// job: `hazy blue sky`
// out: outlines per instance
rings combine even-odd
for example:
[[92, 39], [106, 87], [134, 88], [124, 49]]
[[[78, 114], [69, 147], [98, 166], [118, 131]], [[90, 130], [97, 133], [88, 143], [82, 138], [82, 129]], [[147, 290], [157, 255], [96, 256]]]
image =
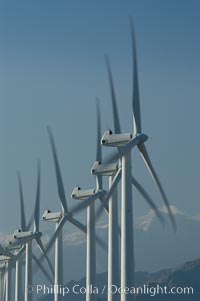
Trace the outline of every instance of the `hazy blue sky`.
[[[20, 170], [23, 178], [27, 215], [31, 212], [34, 203], [36, 180], [36, 161], [39, 157], [42, 162], [42, 197], [41, 212], [48, 207], [55, 210], [60, 209], [56, 188], [56, 184], [51, 152], [46, 130], [48, 123], [52, 126], [56, 141], [66, 190], [70, 206], [75, 202], [70, 200], [70, 195], [74, 186], [78, 184], [84, 187], [92, 188], [95, 184], [94, 178], [90, 175], [90, 168], [95, 158], [96, 132], [95, 97], [101, 98], [103, 131], [112, 125], [111, 104], [104, 58], [104, 52], [110, 55], [118, 98], [122, 129], [127, 132], [132, 130], [131, 101], [131, 47], [128, 16], [134, 16], [137, 43], [143, 131], [149, 135], [148, 147], [153, 161], [171, 202], [182, 210], [191, 213], [200, 212], [199, 199], [199, 156], [200, 152], [199, 131], [200, 96], [199, 86], [200, 70], [200, 1], [156, 1], [115, 1], [54, 1], [50, 0], [18, 1], [0, 0], [0, 135], [1, 139], [0, 156], [0, 230], [9, 233], [19, 226], [19, 200], [16, 176], [16, 171]], [[161, 207], [162, 201], [136, 150], [133, 157], [133, 172], [142, 182]], [[135, 193], [134, 203], [136, 216], [146, 213], [148, 208], [140, 197]]]

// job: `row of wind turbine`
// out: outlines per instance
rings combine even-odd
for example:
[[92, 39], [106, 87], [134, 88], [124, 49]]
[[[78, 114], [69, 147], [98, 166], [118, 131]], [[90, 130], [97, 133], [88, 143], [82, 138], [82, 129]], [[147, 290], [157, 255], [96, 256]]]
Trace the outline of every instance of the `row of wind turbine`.
[[[96, 160], [92, 166], [91, 172], [96, 178], [96, 187], [91, 189], [74, 188], [71, 197], [81, 201], [69, 209], [66, 196], [54, 138], [51, 128], [48, 126], [48, 135], [53, 156], [58, 196], [60, 200], [61, 210], [57, 212], [45, 211], [42, 216], [43, 221], [55, 222], [55, 230], [46, 247], [42, 244], [40, 228], [40, 180], [41, 176], [40, 163], [38, 162], [35, 206], [33, 218], [34, 222], [33, 231], [30, 231], [32, 219], [26, 224], [21, 176], [18, 174], [20, 197], [21, 219], [21, 229], [14, 232], [13, 240], [6, 249], [0, 246], [0, 250], [1, 300], [11, 301], [11, 269], [15, 265], [15, 301], [22, 301], [21, 282], [22, 257], [25, 251], [25, 282], [24, 301], [33, 301], [33, 295], [29, 293], [27, 288], [33, 285], [33, 277], [32, 260], [34, 260], [48, 279], [55, 287], [63, 285], [63, 226], [68, 222], [83, 232], [86, 236], [86, 286], [96, 286], [96, 244], [108, 252], [108, 288], [114, 285], [121, 288], [121, 295], [114, 295], [108, 290], [108, 301], [130, 301], [135, 298], [131, 295], [125, 293], [126, 289], [134, 286], [135, 263], [134, 248], [133, 203], [132, 187], [136, 189], [154, 211], [161, 223], [164, 224], [164, 219], [154, 202], [147, 192], [132, 173], [132, 149], [137, 147], [152, 178], [162, 197], [169, 214], [174, 230], [176, 230], [176, 224], [166, 195], [150, 159], [145, 143], [149, 137], [142, 132], [138, 73], [135, 38], [132, 21], [131, 28], [133, 71], [132, 112], [133, 118], [133, 128], [131, 133], [122, 133], [113, 78], [109, 58], [105, 55], [105, 59], [111, 96], [114, 125], [114, 131], [108, 130], [101, 136], [101, 120], [99, 102], [97, 100], [97, 123]], [[105, 210], [108, 217], [108, 246], [96, 233], [95, 229], [98, 219]], [[102, 146], [116, 148], [118, 152], [113, 152], [103, 160], [102, 155]], [[41, 257], [36, 257], [32, 252], [32, 243], [34, 239], [41, 250]], [[86, 226], [73, 216], [86, 210]], [[96, 301], [97, 296], [86, 291], [86, 301]], [[54, 245], [54, 267], [49, 259], [48, 254]], [[42, 264], [44, 258], [53, 276], [53, 281]], [[103, 177], [108, 177], [108, 187], [107, 192], [103, 187]], [[54, 291], [54, 301], [60, 301], [60, 296], [58, 290]], [[97, 200], [101, 201], [99, 208], [95, 211], [95, 204]], [[118, 197], [118, 188], [121, 181], [121, 198]]]

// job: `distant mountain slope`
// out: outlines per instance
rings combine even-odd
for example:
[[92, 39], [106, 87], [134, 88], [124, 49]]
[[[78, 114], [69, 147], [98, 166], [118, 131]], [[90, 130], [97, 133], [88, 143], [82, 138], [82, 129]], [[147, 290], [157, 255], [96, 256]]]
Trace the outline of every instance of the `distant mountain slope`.
[[[193, 294], [189, 294], [161, 295], [161, 294], [153, 296], [153, 300], [160, 301], [195, 301], [200, 300], [200, 259], [195, 260], [187, 262], [179, 267], [173, 269], [163, 270], [156, 273], [149, 274], [146, 284], [147, 282], [151, 286], [155, 286], [158, 284], [163, 287], [163, 286], [167, 286], [168, 290], [174, 287], [178, 288], [191, 287], [193, 288]], [[151, 296], [137, 296], [137, 301], [145, 301], [152, 300]]]
[[[135, 301], [148, 301], [152, 300], [161, 301], [196, 301], [200, 300], [200, 259], [196, 259], [198, 260], [191, 261], [172, 269], [167, 269], [159, 271], [154, 273], [142, 272], [136, 272], [136, 286], [142, 286], [145, 284], [149, 287], [156, 287], [159, 283], [160, 287], [166, 286], [169, 290], [174, 287], [192, 287], [194, 293], [189, 295], [179, 294], [174, 295], [172, 294], [165, 295], [161, 294], [156, 295], [153, 297], [149, 295], [138, 295]], [[103, 273], [98, 275], [97, 276], [97, 286], [100, 292], [107, 281], [107, 273]], [[70, 293], [62, 300], [79, 301], [85, 301], [85, 295], [75, 295], [74, 293]], [[79, 282], [72, 281], [67, 284], [67, 287], [71, 290], [74, 285], [80, 285], [80, 287], [85, 286], [85, 278], [82, 278]], [[43, 296], [39, 301], [53, 301], [53, 296]], [[101, 295], [98, 301], [102, 300], [106, 301], [106, 294]]]

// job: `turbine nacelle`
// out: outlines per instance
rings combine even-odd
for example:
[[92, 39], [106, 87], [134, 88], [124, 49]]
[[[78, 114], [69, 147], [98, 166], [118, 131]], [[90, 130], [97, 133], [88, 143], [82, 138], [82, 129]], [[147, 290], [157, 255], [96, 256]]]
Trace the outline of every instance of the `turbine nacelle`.
[[12, 244], [12, 241], [9, 241], [7, 247], [6, 246], [5, 250], [12, 251], [19, 251], [21, 249], [22, 245], [18, 245], [16, 246]]
[[42, 219], [46, 221], [52, 221], [56, 222], [61, 220], [60, 219], [62, 218], [62, 212], [51, 212], [51, 210], [45, 210], [42, 216]]
[[96, 193], [95, 189], [89, 189], [83, 190], [78, 186], [74, 188], [72, 192], [71, 197], [74, 199], [83, 199], [91, 196], [95, 194]]
[[42, 235], [42, 233], [40, 232], [35, 232], [29, 231], [23, 232], [20, 230], [16, 230], [14, 233], [13, 238], [19, 242], [12, 242], [12, 246], [13, 246], [26, 243], [26, 242], [35, 238], [41, 237]]
[[101, 139], [101, 144], [105, 146], [113, 146], [111, 147], [121, 146], [125, 143], [129, 142], [132, 138], [132, 134], [131, 133], [117, 134], [113, 134], [111, 130], [107, 130], [109, 131], [105, 131]]
[[12, 258], [10, 256], [2, 255], [0, 255], [0, 262], [3, 262], [8, 261]]
[[101, 164], [101, 162], [97, 161], [93, 164], [93, 165], [91, 169], [91, 173], [95, 175], [110, 176], [117, 172], [118, 168], [118, 164], [117, 163], [111, 164]]
[[24, 232], [20, 229], [18, 229], [14, 231], [13, 238], [16, 239], [20, 239], [20, 238], [32, 235], [34, 233], [32, 231], [28, 231]]

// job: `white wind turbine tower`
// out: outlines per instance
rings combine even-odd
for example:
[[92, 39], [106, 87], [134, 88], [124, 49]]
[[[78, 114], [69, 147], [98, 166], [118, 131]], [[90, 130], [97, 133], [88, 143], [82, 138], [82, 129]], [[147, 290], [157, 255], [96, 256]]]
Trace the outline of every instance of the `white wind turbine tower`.
[[[133, 118], [134, 134], [122, 134], [121, 133], [113, 134], [110, 130], [105, 132], [102, 138], [102, 144], [106, 146], [118, 147], [118, 153], [111, 156], [108, 161], [113, 162], [114, 160], [121, 159], [122, 174], [121, 203], [121, 284], [122, 290], [127, 287], [131, 288], [134, 284], [134, 252], [133, 229], [133, 224], [132, 191], [132, 184], [134, 184], [134, 180], [132, 176], [131, 167], [132, 169], [131, 160], [131, 151], [133, 147], [137, 145], [142, 156], [154, 181], [158, 188], [163, 198], [171, 219], [174, 229], [177, 228], [167, 199], [163, 189], [153, 167], [144, 144], [148, 137], [141, 132], [141, 123], [140, 112], [139, 93], [136, 54], [134, 36], [133, 31], [133, 27], [131, 27], [133, 50], [133, 70], [134, 74], [133, 89], [133, 97], [132, 101], [133, 111]], [[126, 301], [133, 300], [133, 296], [122, 293], [121, 297], [121, 301]]]
[[[50, 241], [47, 247], [45, 252], [48, 253], [55, 241], [55, 280], [54, 282], [55, 288], [59, 285], [63, 285], [63, 245], [62, 232], [62, 228], [67, 221], [69, 222], [86, 234], [87, 230], [86, 226], [73, 217], [73, 214], [82, 210], [87, 206], [87, 203], [76, 206], [73, 210], [69, 211], [68, 209], [66, 197], [63, 182], [60, 168], [54, 140], [52, 132], [49, 126], [48, 128], [48, 132], [51, 146], [53, 155], [57, 184], [58, 193], [61, 203], [62, 208], [61, 212], [52, 213], [50, 210], [46, 210], [43, 215], [43, 220], [48, 221], [52, 221], [56, 223], [56, 228], [55, 232]], [[59, 301], [60, 296], [57, 290], [55, 289], [54, 296], [54, 301]], [[99, 197], [100, 193], [96, 193], [91, 199], [95, 199]], [[99, 244], [103, 245], [100, 239], [96, 238]]]
[[18, 253], [12, 258], [14, 259], [13, 266], [15, 263], [15, 301], [19, 301], [22, 300], [22, 258], [21, 258], [23, 253], [25, 249], [25, 247], [19, 246], [16, 247], [12, 249]]
[[0, 300], [5, 301], [5, 274], [6, 268], [4, 262], [0, 267]]
[[3, 299], [4, 297], [4, 281], [5, 269], [5, 265], [3, 264], [1, 264], [0, 269], [0, 300], [5, 300]]
[[[38, 264], [45, 274], [46, 274], [40, 263], [37, 259], [32, 253], [32, 241], [35, 239], [39, 247], [39, 248], [50, 268], [52, 273], [53, 273], [53, 269], [50, 261], [46, 255], [44, 251], [43, 242], [42, 244], [41, 238], [42, 234], [39, 230], [39, 223], [40, 215], [39, 217], [40, 205], [40, 173], [41, 175], [40, 167], [40, 163], [38, 160], [37, 178], [36, 199], [35, 199], [34, 222], [34, 230], [29, 232], [27, 228], [26, 227], [26, 231], [18, 230], [15, 231], [14, 236], [14, 242], [12, 242], [12, 247], [14, 246], [21, 245], [25, 245], [26, 247], [25, 262], [25, 301], [32, 301], [33, 299], [33, 295], [31, 291], [31, 294], [28, 288], [33, 286], [32, 285], [32, 259], [34, 259]], [[20, 191], [21, 203], [23, 199], [22, 192], [21, 178], [19, 176]], [[25, 220], [23, 216], [24, 222]]]
[[[19, 301], [22, 300], [22, 290], [21, 292], [22, 286], [21, 286], [22, 284], [22, 264], [21, 260], [22, 262], [21, 256], [18, 256], [17, 260], [16, 258], [15, 267], [15, 301]], [[24, 251], [25, 247], [23, 250]]]

